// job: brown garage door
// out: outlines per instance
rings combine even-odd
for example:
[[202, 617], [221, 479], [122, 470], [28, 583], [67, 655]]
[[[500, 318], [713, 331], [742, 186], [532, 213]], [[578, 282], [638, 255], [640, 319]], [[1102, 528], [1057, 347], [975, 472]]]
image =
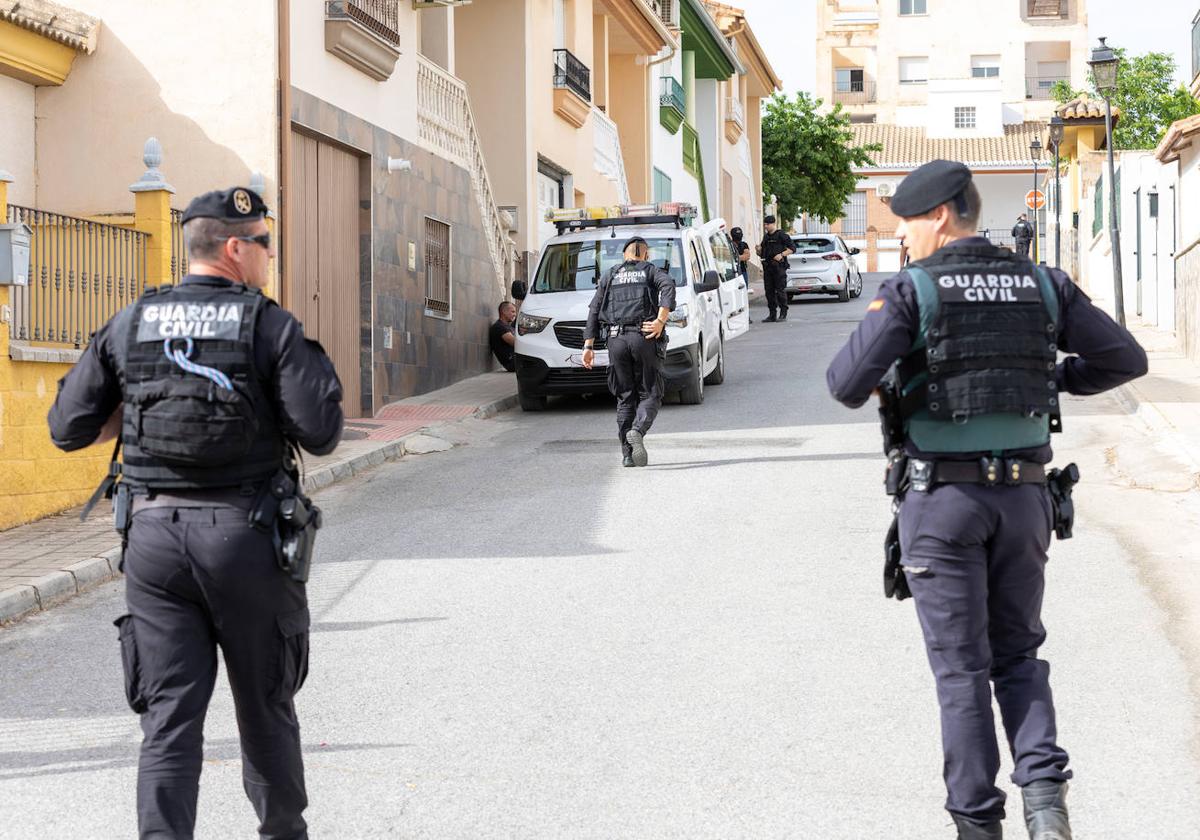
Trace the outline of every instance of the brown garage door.
[[292, 135], [292, 199], [289, 205], [289, 231], [287, 248], [290, 280], [284, 291], [284, 305], [304, 322], [306, 334], [320, 342], [331, 356], [343, 385], [346, 417], [362, 417], [359, 251], [359, 158], [341, 149], [294, 131]]

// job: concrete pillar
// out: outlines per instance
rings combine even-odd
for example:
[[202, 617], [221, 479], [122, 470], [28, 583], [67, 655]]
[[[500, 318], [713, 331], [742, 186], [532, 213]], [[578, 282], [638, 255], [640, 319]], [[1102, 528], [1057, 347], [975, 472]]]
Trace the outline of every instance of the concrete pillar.
[[696, 122], [696, 86], [695, 63], [695, 52], [685, 50], [682, 54], [682, 66], [683, 78], [682, 82], [685, 93], [685, 114], [687, 122], [695, 128]]
[[163, 159], [161, 143], [151, 136], [144, 145], [143, 161], [147, 169], [139, 181], [129, 187], [135, 198], [135, 213], [134, 228], [147, 235], [146, 275], [144, 280], [146, 287], [172, 283], [171, 260], [172, 255], [171, 218], [171, 197], [175, 191], [165, 180], [159, 168]]

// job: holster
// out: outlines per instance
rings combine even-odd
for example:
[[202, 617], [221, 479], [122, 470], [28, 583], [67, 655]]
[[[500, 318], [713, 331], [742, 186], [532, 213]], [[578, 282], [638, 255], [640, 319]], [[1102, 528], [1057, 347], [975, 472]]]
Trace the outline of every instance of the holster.
[[290, 455], [285, 457], [283, 465], [262, 488], [248, 517], [250, 526], [261, 532], [272, 534], [278, 566], [296, 581], [306, 583], [310, 575], [316, 532], [322, 525], [321, 511], [301, 491], [299, 481], [300, 476], [294, 459]]
[[1058, 540], [1070, 539], [1073, 535], [1074, 509], [1072, 497], [1074, 487], [1080, 479], [1080, 473], [1076, 464], [1072, 463], [1061, 469], [1056, 468], [1049, 471], [1046, 476], [1048, 489], [1051, 497], [1053, 516], [1053, 526]]
[[885, 537], [884, 546], [885, 563], [884, 568], [884, 591], [885, 597], [901, 601], [911, 597], [911, 593], [901, 561], [902, 555], [899, 533], [899, 514], [898, 509]]

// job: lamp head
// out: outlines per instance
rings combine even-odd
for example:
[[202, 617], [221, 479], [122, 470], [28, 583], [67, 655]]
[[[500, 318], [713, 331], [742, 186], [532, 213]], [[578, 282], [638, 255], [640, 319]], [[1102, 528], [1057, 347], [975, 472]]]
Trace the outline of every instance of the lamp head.
[[1091, 57], [1088, 63], [1092, 70], [1095, 86], [1098, 92], [1107, 98], [1117, 88], [1117, 73], [1119, 60], [1113, 49], [1106, 44], [1106, 38], [1102, 36], [1099, 40], [1099, 46], [1093, 49]]

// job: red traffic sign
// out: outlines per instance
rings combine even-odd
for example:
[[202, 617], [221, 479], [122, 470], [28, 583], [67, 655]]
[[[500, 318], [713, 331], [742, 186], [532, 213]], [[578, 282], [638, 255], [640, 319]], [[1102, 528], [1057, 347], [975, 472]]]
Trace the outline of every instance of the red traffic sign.
[[1041, 210], [1046, 204], [1046, 197], [1045, 193], [1039, 190], [1029, 190], [1025, 196], [1025, 204], [1028, 209], [1033, 210]]

